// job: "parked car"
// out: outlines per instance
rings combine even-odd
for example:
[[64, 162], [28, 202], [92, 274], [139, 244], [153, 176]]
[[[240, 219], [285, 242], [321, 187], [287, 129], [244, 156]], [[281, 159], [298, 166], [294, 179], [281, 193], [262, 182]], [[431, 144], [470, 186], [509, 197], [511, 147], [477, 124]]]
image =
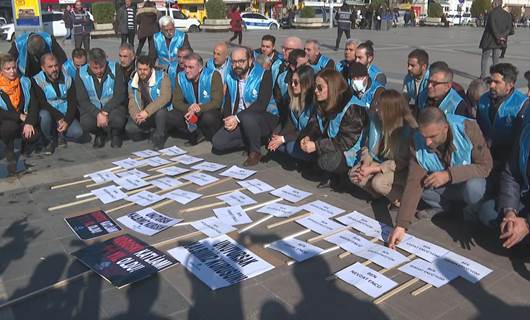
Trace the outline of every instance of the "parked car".
[[280, 25], [277, 20], [269, 18], [259, 13], [247, 12], [243, 12], [241, 16], [244, 23], [244, 28], [247, 30], [276, 30], [280, 28]]
[[[67, 35], [67, 30], [63, 18], [63, 13], [59, 11], [54, 11], [52, 12], [43, 12], [42, 14], [43, 30], [48, 33], [53, 35], [56, 37], [63, 37]], [[2, 40], [12, 41], [15, 37], [15, 28], [13, 23], [9, 23], [0, 26], [1, 36]]]
[[183, 12], [179, 10], [174, 8], [170, 8], [168, 13], [168, 10], [164, 8], [157, 8], [163, 15], [170, 15], [174, 18], [175, 29], [186, 32], [200, 32], [200, 28], [201, 22], [197, 19], [186, 16]]

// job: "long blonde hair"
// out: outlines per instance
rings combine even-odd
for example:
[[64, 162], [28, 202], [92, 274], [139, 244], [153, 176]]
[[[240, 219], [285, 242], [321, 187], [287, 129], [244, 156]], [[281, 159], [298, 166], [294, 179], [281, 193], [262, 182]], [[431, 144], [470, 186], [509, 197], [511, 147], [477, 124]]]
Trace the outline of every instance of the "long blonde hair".
[[315, 77], [314, 71], [312, 67], [307, 65], [303, 65], [297, 69], [292, 75], [297, 74], [299, 78], [300, 85], [301, 91], [300, 95], [296, 96], [293, 92], [292, 85], [292, 78], [288, 88], [288, 92], [290, 100], [289, 109], [299, 116], [306, 107], [312, 104], [313, 100]]

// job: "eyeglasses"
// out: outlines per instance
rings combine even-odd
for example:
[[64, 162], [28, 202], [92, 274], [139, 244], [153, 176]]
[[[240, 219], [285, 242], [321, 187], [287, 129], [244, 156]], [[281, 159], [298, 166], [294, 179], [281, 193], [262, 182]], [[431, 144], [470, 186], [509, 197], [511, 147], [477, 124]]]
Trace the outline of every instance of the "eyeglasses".
[[247, 59], [243, 59], [239, 60], [232, 60], [233, 64], [243, 64], [247, 62]]
[[292, 86], [298, 86], [300, 83], [298, 80], [294, 79], [291, 81]]
[[323, 87], [320, 85], [316, 85], [316, 90], [320, 92], [324, 91], [323, 90]]
[[428, 85], [433, 85], [431, 86], [435, 87], [441, 84], [447, 84], [451, 83], [450, 81], [446, 81], [442, 82], [432, 80], [428, 80]]

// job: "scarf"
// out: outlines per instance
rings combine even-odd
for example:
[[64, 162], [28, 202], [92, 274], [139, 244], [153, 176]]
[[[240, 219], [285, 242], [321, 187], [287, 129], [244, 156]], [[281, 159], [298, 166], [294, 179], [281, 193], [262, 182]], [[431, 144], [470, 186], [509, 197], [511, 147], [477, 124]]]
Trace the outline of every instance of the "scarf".
[[21, 89], [20, 80], [19, 78], [15, 78], [17, 79], [11, 81], [4, 77], [5, 76], [0, 75], [0, 90], [7, 94], [14, 109], [18, 112], [22, 93]]

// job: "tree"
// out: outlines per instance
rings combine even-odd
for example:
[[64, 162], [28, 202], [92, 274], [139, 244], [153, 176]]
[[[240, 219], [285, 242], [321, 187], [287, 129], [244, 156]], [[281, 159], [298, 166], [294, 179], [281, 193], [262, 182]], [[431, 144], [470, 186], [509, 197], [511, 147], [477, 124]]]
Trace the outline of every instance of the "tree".
[[442, 6], [439, 3], [433, 2], [428, 5], [428, 16], [430, 17], [437, 18], [441, 18], [443, 14], [443, 10]]
[[489, 11], [491, 8], [491, 1], [489, 0], [473, 0], [470, 10], [472, 17], [478, 17], [486, 11]]
[[208, 0], [205, 5], [207, 14], [208, 19], [225, 19], [227, 11], [225, 3], [221, 0]]

